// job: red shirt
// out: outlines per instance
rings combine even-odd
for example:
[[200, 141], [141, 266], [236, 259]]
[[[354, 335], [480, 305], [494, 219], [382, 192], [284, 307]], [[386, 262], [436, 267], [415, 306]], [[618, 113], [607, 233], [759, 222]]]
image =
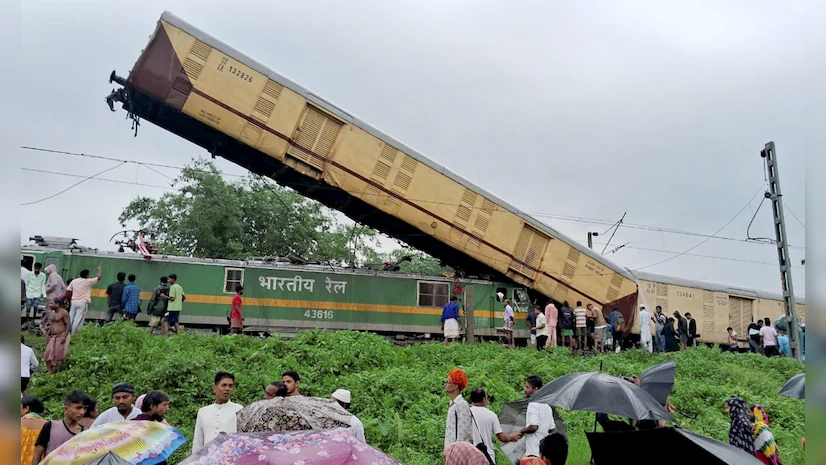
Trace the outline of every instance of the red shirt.
[[240, 295], [236, 294], [232, 301], [231, 318], [242, 318], [242, 300]]

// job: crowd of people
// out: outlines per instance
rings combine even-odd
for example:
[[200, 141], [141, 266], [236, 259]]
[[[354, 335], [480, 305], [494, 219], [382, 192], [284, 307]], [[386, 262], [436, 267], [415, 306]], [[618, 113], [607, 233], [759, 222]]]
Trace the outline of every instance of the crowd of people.
[[[624, 315], [617, 306], [607, 313], [591, 304], [584, 306], [580, 300], [573, 309], [566, 300], [559, 309], [550, 299], [544, 308], [537, 304], [525, 315], [525, 325], [530, 331], [530, 345], [538, 350], [553, 349], [563, 345], [574, 351], [606, 352], [606, 344], [619, 354], [628, 344], [626, 338], [629, 328]], [[650, 353], [656, 352], [661, 353], [674, 352], [696, 346], [699, 336], [697, 322], [688, 311], [684, 315], [675, 310], [670, 317], [664, 313], [661, 306], [656, 306], [653, 315], [644, 305], [640, 305], [639, 318], [640, 322], [638, 346]], [[728, 349], [733, 352], [740, 352], [740, 342], [748, 342], [751, 351], [769, 356], [791, 356], [788, 336], [782, 331], [776, 331], [768, 317], [750, 324], [748, 328], [748, 338], [739, 337], [732, 327], [727, 328], [728, 338]], [[443, 308], [441, 319], [445, 345], [458, 340], [461, 336], [461, 313], [457, 299], [454, 295]], [[504, 318], [502, 330], [506, 337], [505, 347], [514, 347], [515, 313], [508, 299], [503, 298]], [[805, 325], [800, 336], [805, 336]]]
[[[128, 382], [121, 382], [112, 387], [112, 406], [102, 413], [98, 412], [97, 401], [82, 391], [72, 391], [65, 397], [62, 418], [49, 420], [42, 418], [45, 410], [43, 403], [37, 397], [21, 394], [21, 464], [26, 465], [37, 465], [50, 453], [83, 431], [116, 422], [138, 420], [168, 423], [165, 418], [170, 408], [171, 397], [161, 390], [153, 390], [136, 398], [136, 388]], [[220, 434], [237, 432], [236, 415], [244, 406], [231, 401], [235, 386], [235, 376], [228, 372], [221, 371], [215, 374], [213, 388], [214, 402], [198, 410], [193, 433], [192, 453], [196, 452]], [[300, 376], [295, 370], [283, 372], [281, 380], [265, 386], [262, 399], [272, 399], [278, 397], [302, 397], [300, 390]], [[338, 388], [330, 397], [349, 413], [351, 401], [351, 391]], [[366, 443], [363, 423], [352, 414], [349, 428], [353, 436]]]

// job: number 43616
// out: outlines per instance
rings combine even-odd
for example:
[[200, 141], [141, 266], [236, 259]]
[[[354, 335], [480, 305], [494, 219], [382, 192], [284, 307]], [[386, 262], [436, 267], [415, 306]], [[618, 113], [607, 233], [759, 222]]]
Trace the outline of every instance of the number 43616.
[[317, 310], [313, 309], [311, 310], [306, 310], [304, 313], [305, 318], [310, 319], [334, 319], [334, 310]]

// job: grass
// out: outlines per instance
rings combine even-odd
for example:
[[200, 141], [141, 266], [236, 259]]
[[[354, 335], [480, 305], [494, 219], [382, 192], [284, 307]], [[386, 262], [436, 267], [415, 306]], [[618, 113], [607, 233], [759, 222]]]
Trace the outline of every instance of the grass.
[[[59, 417], [62, 397], [70, 390], [81, 389], [100, 399], [100, 411], [111, 406], [111, 386], [122, 381], [132, 382], [141, 393], [157, 388], [168, 392], [174, 401], [167, 419], [191, 439], [197, 409], [212, 402], [212, 376], [220, 369], [236, 374], [235, 402], [246, 404], [261, 398], [264, 385], [280, 378], [281, 372], [294, 368], [302, 375], [301, 390], [305, 395], [328, 397], [336, 388], [346, 388], [353, 392], [353, 410], [365, 424], [367, 441], [409, 465], [432, 465], [440, 463], [448, 399], [441, 389], [448, 370], [461, 366], [471, 379], [468, 390], [481, 385], [497, 398], [491, 409], [498, 413], [504, 402], [520, 398], [525, 377], [537, 373], [547, 382], [566, 373], [597, 370], [601, 360], [609, 374], [636, 374], [667, 358], [674, 358], [678, 366], [676, 382], [670, 399], [680, 410], [697, 416], [693, 419], [677, 416], [685, 428], [726, 442], [729, 419], [722, 413], [723, 402], [732, 395], [742, 396], [747, 402], [760, 403], [768, 410], [783, 462], [789, 465], [805, 463], [799, 441], [804, 432], [804, 402], [777, 396], [778, 389], [787, 378], [804, 370], [802, 364], [791, 359], [767, 358], [751, 354], [731, 354], [704, 347], [667, 355], [653, 355], [637, 350], [594, 357], [573, 357], [565, 348], [551, 354], [529, 349], [507, 350], [495, 344], [458, 345], [424, 344], [406, 348], [395, 347], [377, 335], [345, 331], [335, 333], [307, 332], [290, 341], [186, 333], [166, 339], [147, 335], [144, 329], [122, 322], [103, 327], [87, 326], [72, 340], [67, 370], [51, 378], [40, 371], [32, 380], [30, 391], [45, 401], [48, 416]], [[593, 413], [562, 411], [571, 446], [568, 463], [582, 465], [589, 461], [590, 452], [584, 431], [593, 429]], [[45, 346], [41, 338], [27, 337], [40, 356]], [[172, 464], [186, 457], [189, 451], [188, 443], [173, 457]], [[497, 450], [497, 464], [508, 464], [506, 457]]]

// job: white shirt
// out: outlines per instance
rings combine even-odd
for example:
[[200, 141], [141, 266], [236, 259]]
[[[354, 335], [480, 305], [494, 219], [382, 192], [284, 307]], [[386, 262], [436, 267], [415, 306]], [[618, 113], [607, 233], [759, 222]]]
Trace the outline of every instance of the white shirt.
[[526, 427], [534, 425], [538, 426], [537, 432], [525, 435], [526, 439], [525, 444], [526, 447], [525, 456], [531, 456], [540, 457], [539, 446], [541, 440], [548, 435], [549, 431], [556, 428], [552, 410], [549, 405], [541, 403], [531, 402], [528, 406], [526, 418]]
[[366, 443], [364, 428], [363, 424], [354, 414], [350, 421], [350, 431], [352, 436], [361, 441]]
[[485, 407], [479, 406], [472, 406], [471, 409], [472, 416], [475, 421], [472, 432], [474, 445], [482, 441], [485, 445], [491, 458], [495, 458], [495, 452], [493, 448], [492, 437], [493, 436], [503, 432], [498, 418], [495, 413]]
[[228, 433], [237, 433], [236, 413], [244, 407], [230, 401], [223, 404], [213, 404], [200, 408], [197, 414], [192, 449], [193, 454], [205, 445], [217, 437], [221, 432]]
[[131, 420], [141, 414], [141, 410], [137, 408], [133, 405], [131, 410], [125, 419], [116, 407], [112, 407], [103, 412], [96, 418], [91, 427], [92, 428], [110, 423], [120, 422], [124, 421]]
[[547, 324], [547, 317], [542, 313], [538, 313], [536, 320], [536, 336], [549, 336], [549, 330]]
[[31, 272], [27, 269], [25, 267], [21, 266], [21, 278], [24, 282], [25, 281], [27, 280], [29, 275]]
[[33, 349], [21, 343], [21, 378], [30, 378], [32, 371], [38, 370], [39, 363]]
[[777, 332], [773, 327], [769, 326], [763, 326], [760, 331], [760, 335], [763, 339], [763, 346], [768, 347], [777, 346]]

